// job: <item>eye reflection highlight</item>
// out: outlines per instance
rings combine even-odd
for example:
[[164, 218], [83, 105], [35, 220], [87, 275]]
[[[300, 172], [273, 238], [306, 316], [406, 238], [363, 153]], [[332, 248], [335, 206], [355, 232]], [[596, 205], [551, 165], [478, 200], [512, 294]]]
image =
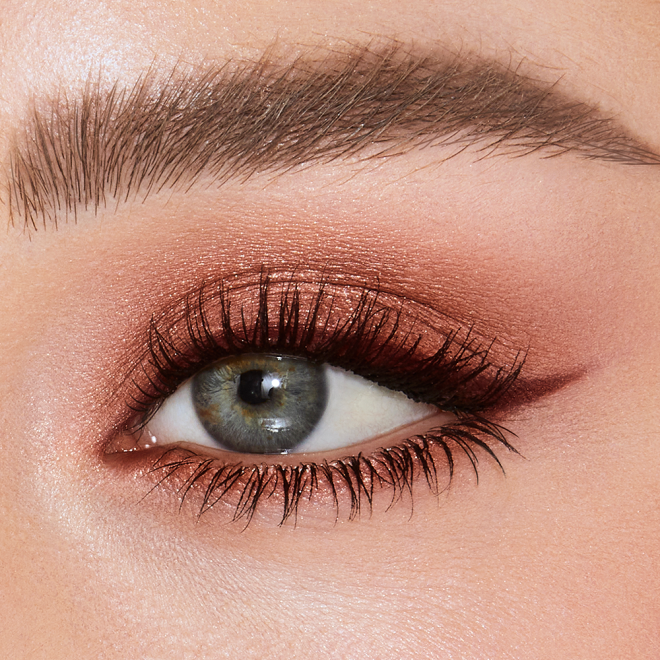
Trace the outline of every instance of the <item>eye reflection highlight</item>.
[[196, 375], [192, 380], [192, 397], [195, 411], [206, 431], [222, 447], [236, 452], [273, 454], [286, 453], [298, 446], [313, 430], [324, 413], [327, 402], [327, 374], [324, 368], [307, 360], [265, 355], [243, 355], [223, 360]]

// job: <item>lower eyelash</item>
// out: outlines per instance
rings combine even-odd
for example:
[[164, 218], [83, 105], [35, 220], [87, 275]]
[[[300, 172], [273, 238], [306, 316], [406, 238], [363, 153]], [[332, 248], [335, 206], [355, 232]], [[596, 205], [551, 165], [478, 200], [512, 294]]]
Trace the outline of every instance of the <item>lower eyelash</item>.
[[[495, 451], [495, 446], [519, 454], [507, 438], [514, 435], [504, 427], [472, 414], [424, 434], [408, 438], [396, 446], [379, 449], [367, 456], [360, 454], [328, 462], [302, 462], [296, 465], [230, 463], [178, 446], [168, 447], [151, 466], [150, 473], [158, 479], [153, 490], [166, 484], [176, 484], [181, 508], [191, 497], [198, 501], [198, 517], [224, 503], [230, 506], [230, 521], [249, 525], [258, 509], [274, 500], [280, 527], [291, 520], [295, 525], [301, 503], [312, 500], [319, 495], [329, 495], [334, 503], [336, 521], [343, 517], [351, 521], [359, 517], [365, 508], [371, 513], [376, 492], [389, 492], [390, 498], [388, 509], [407, 495], [412, 496], [416, 484], [421, 480], [435, 496], [448, 489], [455, 475], [457, 452], [466, 456], [478, 480], [479, 454], [487, 456], [504, 472], [502, 464]], [[444, 485], [439, 474], [442, 469], [447, 474]], [[438, 465], [442, 458], [445, 466]]]
[[517, 352], [504, 359], [503, 367], [490, 361], [494, 341], [479, 342], [469, 327], [457, 327], [457, 322], [417, 302], [362, 285], [339, 285], [326, 281], [293, 281], [293, 275], [274, 277], [261, 271], [257, 282], [227, 286], [222, 280], [193, 291], [151, 321], [146, 340], [147, 348], [124, 377], [131, 416], [117, 428], [119, 434], [138, 438], [162, 401], [187, 379], [212, 362], [235, 354], [262, 352], [298, 356], [344, 368], [417, 401], [454, 414], [456, 421], [411, 437], [393, 446], [328, 461], [293, 464], [233, 462], [227, 453], [222, 459], [178, 444], [126, 452], [123, 457], [132, 464], [136, 459], [152, 478], [153, 490], [161, 488], [177, 492], [181, 506], [193, 500], [200, 516], [213, 509], [228, 509], [230, 520], [250, 524], [256, 513], [267, 506], [280, 526], [297, 519], [301, 503], [329, 497], [334, 504], [336, 518], [356, 519], [365, 509], [372, 510], [376, 493], [389, 493], [389, 507], [412, 494], [418, 481], [436, 495], [448, 488], [454, 479], [457, 457], [463, 454], [478, 478], [479, 455], [488, 457], [503, 471], [496, 448], [518, 453], [509, 440], [514, 434], [485, 417], [495, 411], [503, 412], [511, 402], [528, 395], [529, 385], [518, 381], [526, 357]]

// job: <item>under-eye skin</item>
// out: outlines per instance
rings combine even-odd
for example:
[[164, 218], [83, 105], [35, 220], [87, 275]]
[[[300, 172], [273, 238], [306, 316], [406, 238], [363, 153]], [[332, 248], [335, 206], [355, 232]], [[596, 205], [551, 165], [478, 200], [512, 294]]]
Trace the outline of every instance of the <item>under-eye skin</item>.
[[[147, 351], [126, 378], [131, 405], [127, 423], [106, 449], [109, 462], [132, 461], [152, 484], [149, 488], [171, 488], [202, 513], [212, 509], [229, 511], [229, 519], [250, 522], [258, 510], [276, 511], [273, 519], [280, 524], [297, 517], [302, 502], [330, 501], [330, 518], [359, 516], [365, 506], [370, 509], [380, 491], [391, 504], [424, 488], [436, 494], [449, 486], [461, 454], [475, 473], [483, 457], [501, 468], [500, 451], [514, 452], [513, 434], [494, 421], [502, 410], [531, 395], [530, 383], [520, 386], [525, 354], [499, 351], [506, 359], [494, 360], [496, 338], [487, 341], [438, 312], [377, 288], [262, 275], [256, 283], [254, 278], [229, 286], [224, 282], [208, 283], [187, 295], [152, 320], [146, 339]], [[357, 444], [312, 454], [294, 454], [322, 419], [329, 401], [324, 375], [325, 363], [350, 372], [424, 409], [429, 423], [380, 447], [363, 449], [373, 438], [356, 439]], [[207, 447], [184, 438], [160, 439], [150, 448], [151, 429], [171, 395], [187, 380], [195, 412], [211, 441]], [[277, 425], [286, 426], [293, 414], [297, 421], [278, 438]], [[282, 386], [287, 373], [294, 373], [288, 385]], [[540, 385], [536, 389], [545, 394], [549, 387]]]

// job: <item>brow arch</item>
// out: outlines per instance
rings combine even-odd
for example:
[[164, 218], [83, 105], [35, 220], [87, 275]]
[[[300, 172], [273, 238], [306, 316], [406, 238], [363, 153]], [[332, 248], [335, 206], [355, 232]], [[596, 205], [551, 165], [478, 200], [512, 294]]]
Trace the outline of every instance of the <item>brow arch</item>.
[[393, 41], [385, 46], [355, 45], [319, 56], [318, 51], [282, 63], [266, 52], [261, 60], [189, 67], [178, 66], [166, 73], [153, 65], [131, 85], [108, 84], [98, 75], [75, 97], [61, 93], [34, 101], [24, 127], [16, 133], [10, 152], [7, 185], [11, 224], [20, 218], [29, 232], [78, 214], [81, 209], [97, 211], [110, 201], [121, 202], [167, 188], [184, 190], [206, 178], [218, 186], [233, 178], [243, 180], [262, 172], [279, 172], [363, 154], [369, 158], [435, 146], [454, 147], [450, 155], [474, 145], [480, 156], [498, 154], [555, 156], [571, 152], [583, 158], [629, 164], [659, 164], [660, 157], [628, 134], [624, 127], [592, 105], [564, 95], [553, 85], [536, 81], [498, 62], [448, 54], [443, 50], [414, 49]]

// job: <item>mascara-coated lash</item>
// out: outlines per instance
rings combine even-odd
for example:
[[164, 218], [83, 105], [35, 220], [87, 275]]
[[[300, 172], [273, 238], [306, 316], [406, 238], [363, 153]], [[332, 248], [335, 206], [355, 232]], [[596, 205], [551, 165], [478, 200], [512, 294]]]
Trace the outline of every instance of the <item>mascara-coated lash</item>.
[[454, 477], [457, 452], [466, 456], [478, 480], [479, 452], [490, 458], [503, 472], [503, 467], [494, 449], [496, 444], [511, 452], [518, 453], [506, 437], [511, 434], [505, 428], [479, 417], [469, 417], [400, 441], [397, 445], [334, 460], [302, 461], [297, 464], [236, 462], [229, 460], [230, 455], [221, 459], [177, 445], [160, 450], [147, 471], [155, 481], [154, 487], [173, 486], [178, 494], [181, 508], [188, 498], [193, 500], [199, 516], [225, 503], [231, 521], [249, 524], [260, 506], [267, 502], [271, 509], [268, 518], [280, 526], [290, 520], [297, 521], [300, 506], [321, 496], [328, 500], [333, 518], [352, 520], [360, 516], [365, 508], [371, 513], [377, 494], [386, 493], [387, 509], [406, 497], [411, 501], [420, 483], [435, 496], [447, 489]]
[[[258, 281], [229, 285], [222, 281], [196, 289], [150, 323], [143, 360], [128, 374], [130, 418], [122, 432], [137, 439], [158, 407], [181, 383], [214, 361], [242, 353], [266, 353], [296, 356], [341, 367], [390, 389], [403, 392], [414, 401], [426, 403], [456, 414], [456, 421], [375, 450], [346, 457], [324, 457], [295, 464], [276, 462], [255, 463], [254, 458], [226, 452], [220, 457], [193, 447], [174, 445], [133, 453], [150, 455], [152, 463], [146, 471], [154, 481], [154, 487], [174, 487], [183, 502], [196, 497], [200, 515], [222, 502], [230, 506], [232, 520], [250, 521], [261, 506], [277, 507], [279, 525], [297, 516], [301, 502], [329, 496], [335, 516], [357, 517], [365, 504], [372, 508], [376, 492], [389, 491], [391, 504], [412, 491], [420, 479], [436, 494], [449, 485], [453, 476], [456, 451], [465, 454], [476, 473], [480, 450], [502, 467], [495, 451], [496, 446], [515, 451], [507, 438], [510, 433], [487, 417], [508, 395], [519, 376], [525, 359], [516, 354], [504, 365], [496, 366], [490, 358], [494, 341], [484, 342], [473, 331], [426, 307], [407, 303], [405, 299], [374, 287], [307, 281], [261, 273]], [[447, 479], [438, 478], [442, 468]]]
[[256, 285], [228, 285], [224, 281], [205, 285], [187, 295], [172, 308], [151, 320], [146, 341], [147, 348], [138, 368], [131, 371], [128, 378], [135, 385], [130, 407], [136, 412], [152, 413], [157, 403], [167, 397], [185, 380], [212, 362], [244, 353], [266, 353], [296, 356], [345, 369], [387, 388], [402, 392], [414, 401], [431, 404], [448, 411], [482, 412], [499, 404], [517, 380], [525, 358], [519, 353], [509, 355], [505, 364], [497, 366], [491, 358], [494, 340], [486, 341], [448, 317], [422, 306], [410, 311], [403, 300], [376, 287], [337, 285], [327, 281], [309, 283], [287, 279], [278, 280], [263, 273]]

